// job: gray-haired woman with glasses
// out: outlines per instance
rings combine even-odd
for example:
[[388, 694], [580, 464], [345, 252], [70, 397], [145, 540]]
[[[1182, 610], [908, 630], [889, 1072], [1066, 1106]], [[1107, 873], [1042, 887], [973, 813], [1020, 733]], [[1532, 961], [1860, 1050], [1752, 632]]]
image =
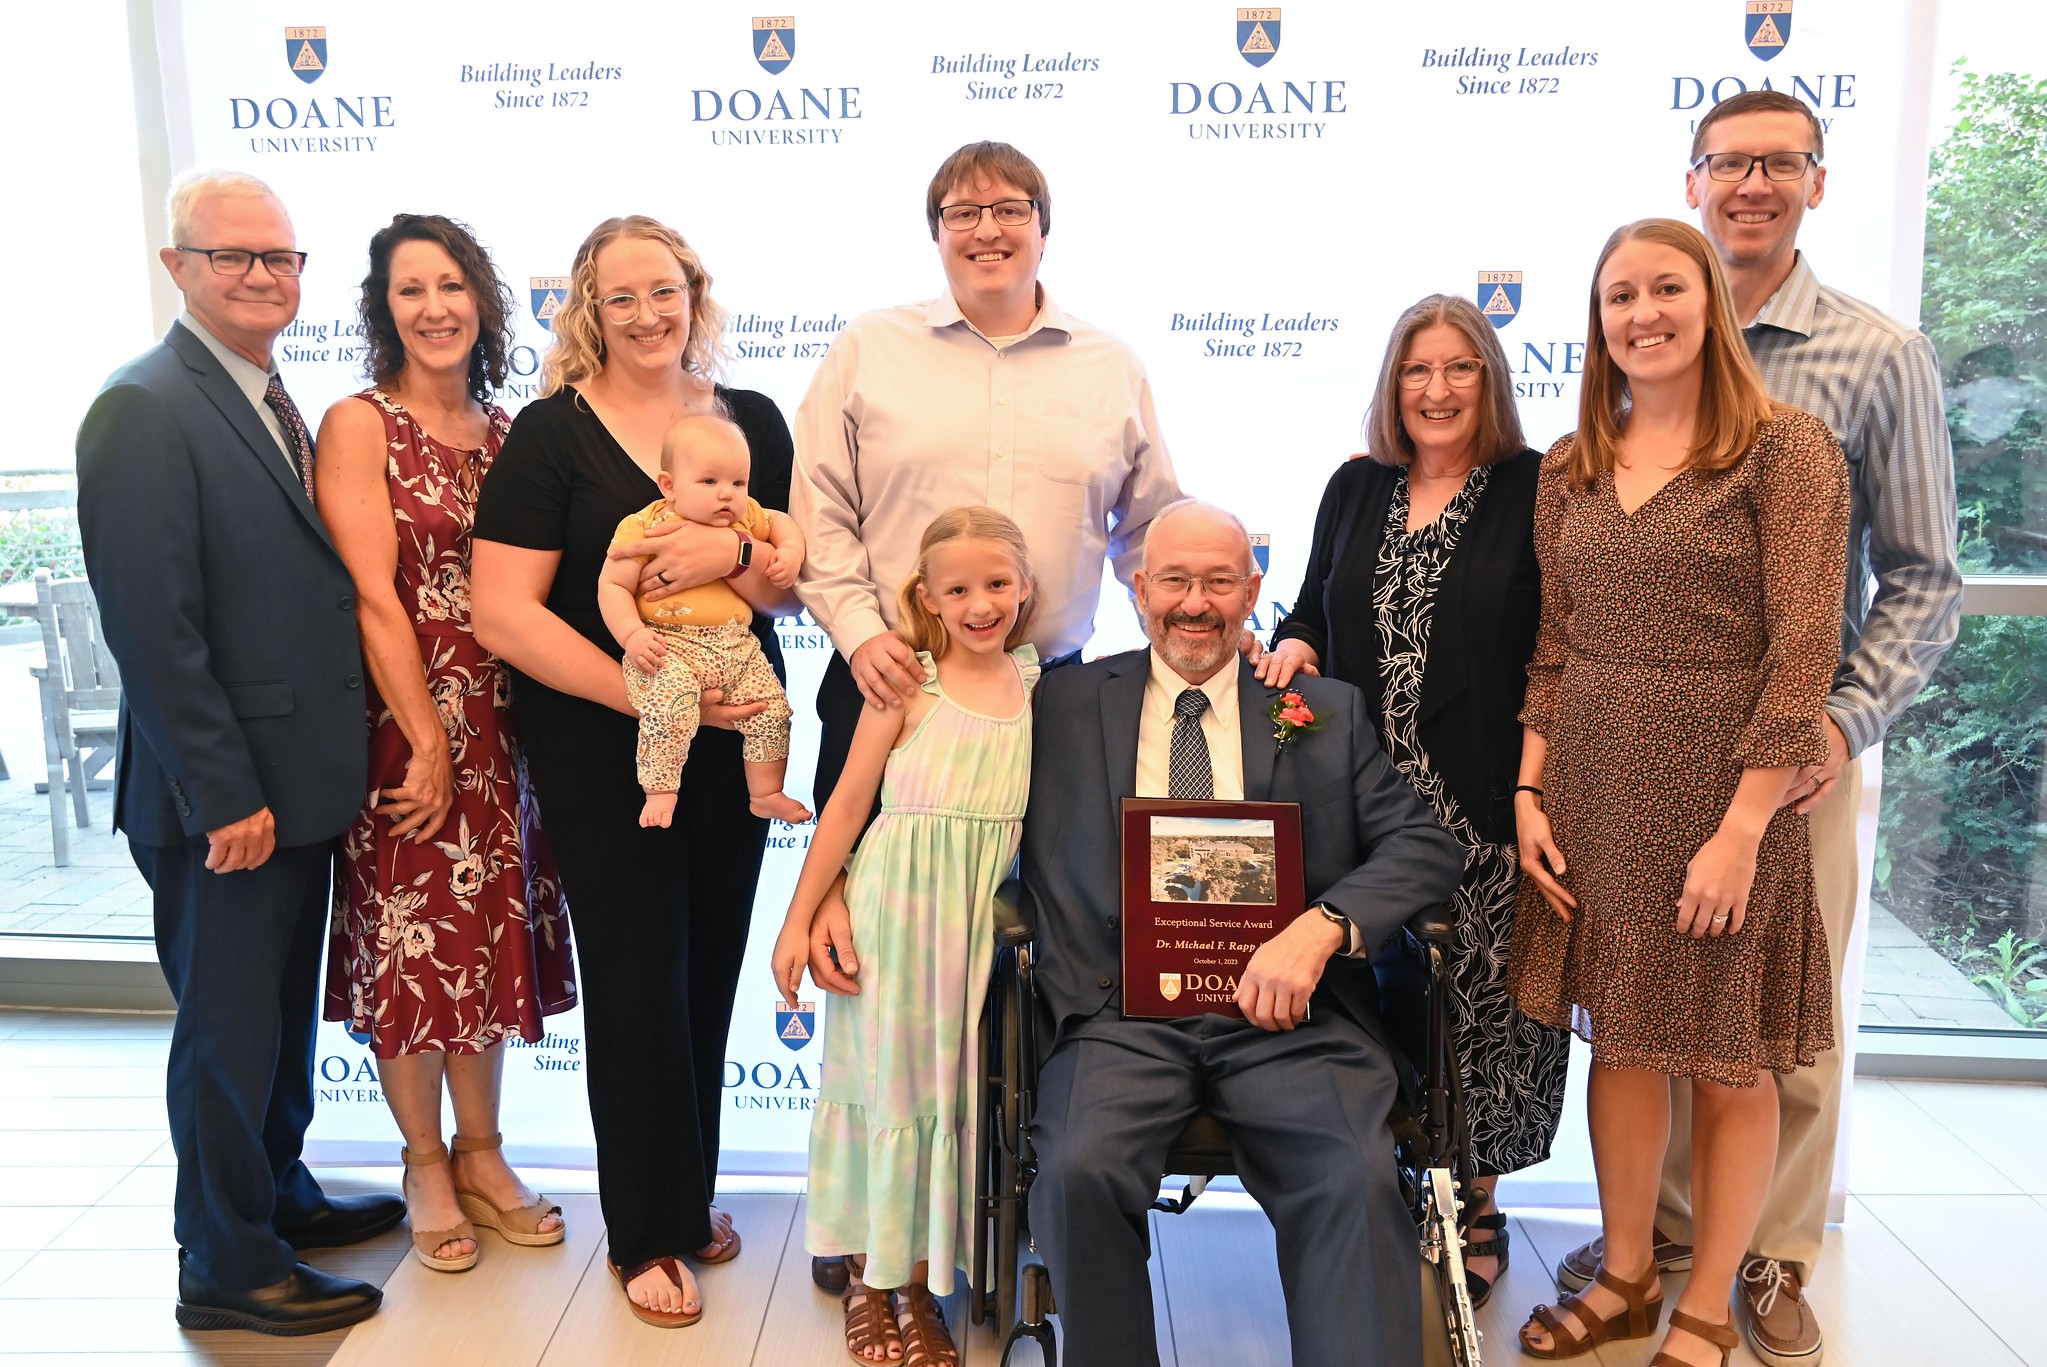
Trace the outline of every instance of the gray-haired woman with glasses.
[[[1317, 517], [1307, 572], [1296, 603], [1257, 669], [1262, 681], [1281, 687], [1297, 672], [1324, 673], [1360, 687], [1389, 756], [1466, 849], [1466, 873], [1455, 904], [1458, 939], [1452, 958], [1452, 1020], [1479, 1178], [1466, 1268], [1474, 1303], [1482, 1304], [1508, 1263], [1506, 1220], [1491, 1201], [1497, 1176], [1545, 1160], [1557, 1127], [1566, 1077], [1567, 1035], [1522, 1016], [1506, 991], [1507, 947], [1521, 883], [1512, 800], [1521, 749], [1520, 713], [1541, 600], [1531, 528], [1539, 454], [1525, 447], [1504, 356], [1490, 322], [1466, 299], [1437, 294], [1410, 306], [1394, 325], [1368, 418], [1370, 458], [1349, 460], [1330, 480]], [[1377, 965], [1392, 996], [1414, 978], [1398, 937]]]

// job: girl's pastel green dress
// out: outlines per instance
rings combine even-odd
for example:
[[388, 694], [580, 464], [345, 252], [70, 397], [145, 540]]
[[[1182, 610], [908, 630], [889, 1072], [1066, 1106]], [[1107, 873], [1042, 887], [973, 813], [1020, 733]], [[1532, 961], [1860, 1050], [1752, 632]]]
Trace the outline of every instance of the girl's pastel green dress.
[[1010, 652], [1024, 683], [1026, 703], [1015, 716], [994, 719], [965, 710], [943, 692], [931, 656], [920, 653], [926, 691], [939, 699], [907, 741], [889, 755], [884, 772], [880, 812], [852, 858], [845, 892], [860, 964], [860, 995], [830, 999], [825, 1035], [825, 1067], [810, 1134], [806, 1246], [815, 1255], [867, 1254], [866, 1283], [889, 1288], [908, 1281], [916, 1261], [929, 1260], [929, 1285], [938, 1296], [953, 1291], [955, 1263], [964, 1258], [976, 1140], [978, 1031], [992, 960], [994, 894], [1013, 866], [1029, 787], [1031, 739], [1030, 693], [1039, 674], [1035, 651], [1029, 644]]

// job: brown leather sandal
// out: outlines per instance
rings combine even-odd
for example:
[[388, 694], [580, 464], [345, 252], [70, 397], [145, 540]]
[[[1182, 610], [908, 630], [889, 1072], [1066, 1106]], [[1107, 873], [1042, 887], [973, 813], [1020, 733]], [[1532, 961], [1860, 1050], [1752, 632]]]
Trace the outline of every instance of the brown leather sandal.
[[[727, 1215], [728, 1235], [723, 1239], [716, 1237], [716, 1219], [712, 1221], [714, 1237], [713, 1241], [690, 1255], [692, 1259], [707, 1266], [725, 1263], [737, 1257], [743, 1246], [738, 1232]], [[723, 1214], [712, 1207], [713, 1214]]]
[[687, 1274], [674, 1256], [662, 1256], [625, 1269], [607, 1258], [607, 1266], [618, 1281], [633, 1314], [644, 1323], [661, 1328], [684, 1328], [696, 1324], [703, 1316], [701, 1290], [697, 1294], [697, 1309], [693, 1312], [666, 1312], [641, 1305], [631, 1297], [628, 1284], [651, 1269], [660, 1267], [680, 1291], [692, 1283], [685, 1280]]
[[[539, 1227], [549, 1216], [560, 1217], [563, 1209], [543, 1196], [530, 1203], [507, 1209], [499, 1209], [478, 1192], [465, 1189], [457, 1184], [457, 1197], [464, 1212], [476, 1225], [492, 1229], [508, 1242], [525, 1247], [544, 1247], [561, 1243], [565, 1237], [565, 1221], [551, 1229], [544, 1230]], [[480, 1152], [502, 1147], [502, 1134], [498, 1133], [485, 1138], [454, 1136], [452, 1149], [458, 1153]]]
[[[869, 1288], [853, 1276], [841, 1295], [846, 1345], [849, 1356], [864, 1367], [890, 1367], [903, 1361], [902, 1345], [888, 1291]], [[865, 1356], [866, 1351], [875, 1348], [883, 1350], [880, 1357]], [[891, 1346], [897, 1349], [896, 1355], [890, 1356], [886, 1350]]]
[[[1718, 1348], [1720, 1353], [1720, 1367], [1727, 1367], [1731, 1353], [1741, 1340], [1739, 1334], [1733, 1329], [1731, 1319], [1718, 1325], [1707, 1323], [1681, 1310], [1673, 1309], [1669, 1318], [1672, 1330], [1682, 1330]], [[1687, 1363], [1666, 1351], [1659, 1351], [1651, 1361], [1650, 1367], [1690, 1367]]]
[[958, 1350], [947, 1329], [942, 1310], [927, 1286], [913, 1282], [897, 1289], [898, 1324], [904, 1343], [903, 1367], [958, 1367], [960, 1360]]
[[[1653, 1264], [1643, 1282], [1630, 1284], [1609, 1273], [1602, 1264], [1595, 1273], [1595, 1280], [1625, 1301], [1624, 1311], [1608, 1319], [1599, 1318], [1577, 1294], [1564, 1297], [1555, 1310], [1546, 1304], [1537, 1305], [1520, 1331], [1520, 1348], [1525, 1355], [1553, 1361], [1579, 1356], [1608, 1341], [1648, 1337], [1656, 1331], [1664, 1300], [1659, 1274]], [[1530, 1343], [1530, 1331], [1538, 1326], [1549, 1333], [1552, 1343], [1546, 1350]], [[1585, 1332], [1581, 1335], [1564, 1316], [1572, 1313]]]
[[[416, 1259], [431, 1269], [444, 1272], [459, 1272], [473, 1267], [478, 1260], [480, 1248], [476, 1228], [466, 1219], [451, 1228], [438, 1230], [412, 1230], [411, 1237]], [[445, 1145], [437, 1144], [433, 1150], [415, 1150], [401, 1146], [401, 1159], [405, 1166], [405, 1176], [401, 1178], [401, 1191], [405, 1193], [409, 1208], [409, 1173], [411, 1168], [437, 1165], [447, 1160], [449, 1151]], [[473, 1244], [470, 1253], [449, 1257], [436, 1257], [435, 1250], [454, 1240], [468, 1240]]]

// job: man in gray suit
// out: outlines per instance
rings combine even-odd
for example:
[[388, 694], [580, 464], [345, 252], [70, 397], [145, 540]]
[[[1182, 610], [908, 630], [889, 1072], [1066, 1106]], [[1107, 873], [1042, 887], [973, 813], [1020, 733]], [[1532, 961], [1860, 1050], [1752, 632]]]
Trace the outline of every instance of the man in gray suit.
[[[1235, 649], [1261, 582], [1243, 526], [1227, 512], [1186, 500], [1163, 511], [1151, 526], [1135, 591], [1152, 647], [1044, 675], [1037, 694], [1032, 785], [1022, 841], [1022, 877], [1037, 906], [1036, 980], [1052, 1041], [1039, 1081], [1032, 1224], [1052, 1277], [1071, 1367], [1156, 1365], [1146, 1222], [1169, 1144], [1199, 1108], [1212, 1112], [1229, 1132], [1243, 1183], [1273, 1220], [1295, 1366], [1415, 1363], [1421, 1358], [1416, 1233], [1398, 1190], [1387, 1118], [1397, 1087], [1367, 956], [1419, 909], [1451, 899], [1462, 874], [1462, 850], [1382, 754], [1356, 689], [1321, 677], [1294, 679], [1319, 725], [1279, 750], [1268, 711], [1277, 692], [1259, 683]], [[1310, 907], [1256, 952], [1239, 978], [1245, 1022], [1210, 1014], [1169, 1022], [1122, 1019], [1120, 803], [1127, 796], [1299, 802]]]
[[186, 1329], [243, 1328], [290, 1335], [341, 1327], [375, 1312], [379, 1289], [299, 1264], [295, 1250], [351, 1243], [397, 1225], [405, 1206], [392, 1195], [326, 1197], [299, 1157], [313, 1105], [312, 1071], [318, 975], [334, 843], [364, 802], [367, 726], [351, 579], [310, 502], [312, 447], [304, 422], [271, 362], [271, 345], [297, 314], [302, 257], [285, 209], [259, 180], [215, 172], [183, 178], [171, 193], [172, 244], [160, 253], [187, 306], [162, 343], [114, 373], [78, 432], [79, 519], [87, 569], [123, 679], [114, 818], [153, 894], [157, 954], [178, 1006], [170, 1048], [166, 1103], [178, 1168], [173, 1217], [180, 1250], [177, 1320]]

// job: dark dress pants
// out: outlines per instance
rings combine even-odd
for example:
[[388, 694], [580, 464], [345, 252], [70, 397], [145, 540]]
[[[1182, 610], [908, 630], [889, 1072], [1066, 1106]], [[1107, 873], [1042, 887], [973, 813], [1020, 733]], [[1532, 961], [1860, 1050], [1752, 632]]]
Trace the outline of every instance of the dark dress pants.
[[325, 1197], [299, 1157], [312, 1114], [314, 1051], [333, 844], [279, 848], [258, 868], [219, 875], [206, 869], [207, 843], [151, 847], [131, 840], [131, 855], [152, 892], [157, 956], [178, 1007], [170, 1045], [166, 1095], [170, 1133], [178, 1161], [173, 1225], [188, 1268], [200, 1279], [224, 1289], [244, 1291], [289, 1277], [298, 1258], [275, 1227], [303, 1224], [324, 1209]]
[[1168, 1146], [1199, 1107], [1211, 1111], [1228, 1131], [1242, 1182], [1273, 1222], [1295, 1367], [1405, 1367], [1422, 1359], [1416, 1233], [1398, 1188], [1388, 1117], [1397, 1084], [1387, 1050], [1356, 1024], [1332, 1012], [1291, 1032], [1270, 1032], [1212, 1015], [1175, 1022], [1122, 1021], [1113, 1008], [1071, 1029], [1041, 1071], [1036, 1120], [1038, 1172], [1030, 1194], [1031, 1229], [1044, 1251], [1062, 1324], [1067, 1367], [1154, 1367], [1158, 1362], [1149, 1275], [1147, 1210], [1158, 1189]]
[[545, 828], [561, 875], [575, 939], [584, 1019], [586, 1077], [610, 1255], [621, 1267], [695, 1250], [712, 1242], [708, 1208], [715, 1194], [725, 1050], [769, 822], [749, 814], [738, 733], [709, 727], [699, 730], [682, 770], [673, 827], [639, 827], [644, 796], [635, 779], [636, 721], [591, 703], [535, 689], [522, 695], [522, 738]]

